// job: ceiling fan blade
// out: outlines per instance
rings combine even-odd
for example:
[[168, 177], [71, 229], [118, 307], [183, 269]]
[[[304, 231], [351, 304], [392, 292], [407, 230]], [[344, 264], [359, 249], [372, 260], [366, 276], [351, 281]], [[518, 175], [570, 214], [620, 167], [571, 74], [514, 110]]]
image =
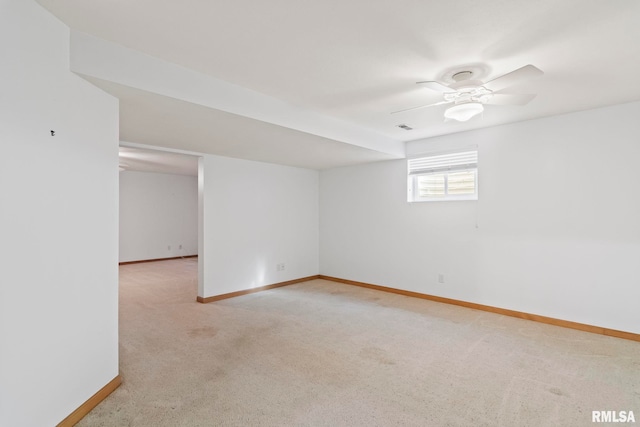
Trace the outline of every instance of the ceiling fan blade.
[[434, 106], [450, 103], [454, 101], [443, 101], [432, 104], [429, 104], [410, 108], [392, 112], [391, 114], [395, 114], [405, 112], [411, 111], [415, 110]]
[[498, 105], [524, 105], [528, 103], [537, 96], [534, 94], [511, 94], [497, 93], [493, 93], [492, 97], [485, 104]]
[[448, 87], [436, 81], [423, 81], [421, 82], [417, 82], [416, 84], [420, 85], [435, 91], [443, 93], [449, 93], [456, 92], [456, 90]]
[[484, 84], [484, 87], [495, 92], [499, 90], [510, 86], [525, 80], [532, 79], [543, 75], [544, 74], [541, 70], [530, 64], [496, 78]]

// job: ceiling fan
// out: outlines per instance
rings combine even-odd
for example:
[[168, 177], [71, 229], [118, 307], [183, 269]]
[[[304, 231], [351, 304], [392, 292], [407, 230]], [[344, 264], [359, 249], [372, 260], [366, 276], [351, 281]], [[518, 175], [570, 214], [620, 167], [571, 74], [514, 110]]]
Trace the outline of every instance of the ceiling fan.
[[494, 105], [524, 105], [535, 98], [536, 94], [518, 94], [508, 93], [504, 89], [522, 81], [538, 77], [544, 74], [541, 70], [532, 65], [527, 65], [484, 83], [479, 80], [473, 80], [473, 71], [460, 71], [450, 76], [455, 82], [447, 86], [437, 81], [424, 81], [415, 83], [429, 89], [442, 93], [444, 100], [436, 103], [414, 107], [390, 113], [395, 114], [445, 104], [454, 104], [445, 110], [444, 115], [445, 119], [451, 119], [459, 121], [466, 121], [482, 112], [485, 104]]

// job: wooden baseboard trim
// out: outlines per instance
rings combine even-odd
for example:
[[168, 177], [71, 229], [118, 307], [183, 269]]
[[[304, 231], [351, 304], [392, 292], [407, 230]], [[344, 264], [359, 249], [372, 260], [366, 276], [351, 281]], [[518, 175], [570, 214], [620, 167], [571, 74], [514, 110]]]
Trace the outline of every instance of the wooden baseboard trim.
[[214, 296], [208, 297], [197, 297], [197, 302], [204, 303], [208, 303], [221, 300], [267, 290], [285, 286], [291, 285], [316, 279], [320, 278], [319, 274], [302, 278], [292, 280], [259, 287], [255, 288], [238, 291]]
[[186, 256], [170, 257], [166, 258], [162, 258], [143, 260], [121, 262], [119, 262], [119, 265], [125, 265], [143, 263], [161, 261], [172, 260], [176, 259], [189, 258], [196, 258], [199, 256], [197, 255], [188, 255]]
[[464, 301], [441, 297], [377, 285], [332, 277], [331, 276], [319, 275], [318, 279], [321, 279], [387, 292], [449, 304], [475, 309], [538, 322], [568, 328], [640, 342], [640, 334], [616, 330], [559, 319], [490, 306]]
[[76, 424], [111, 393], [121, 385], [121, 377], [118, 375], [106, 385], [97, 392], [73, 412], [57, 425], [57, 427], [71, 427]]

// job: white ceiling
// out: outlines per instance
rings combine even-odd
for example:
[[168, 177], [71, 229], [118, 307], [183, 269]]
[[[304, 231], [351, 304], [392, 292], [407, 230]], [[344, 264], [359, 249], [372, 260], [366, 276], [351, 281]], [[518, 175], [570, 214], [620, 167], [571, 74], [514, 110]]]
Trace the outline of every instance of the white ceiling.
[[[386, 154], [321, 137], [187, 102], [88, 77], [92, 83], [120, 98], [120, 140], [171, 149], [177, 148], [197, 153], [210, 153], [231, 157], [316, 169], [324, 169], [363, 162], [370, 162], [391, 159]], [[269, 135], [268, 144], [264, 143], [264, 135]], [[155, 163], [160, 159], [154, 158]]]
[[[151, 0], [91, 2], [84, 0], [37, 0], [70, 27], [308, 110], [343, 121], [395, 140], [406, 141], [494, 125], [639, 100], [640, 86], [634, 82], [640, 74], [640, 0], [489, 0], [480, 2], [475, 0], [356, 0], [342, 1], [276, 0], [265, 2], [250, 0], [185, 1]], [[248, 119], [217, 111], [195, 111], [203, 108], [105, 82], [102, 86], [121, 98], [122, 139], [145, 143], [321, 169], [343, 165], [385, 159], [388, 155], [312, 135], [269, 129], [269, 141], [253, 138], [267, 123], [249, 125]], [[488, 80], [531, 63], [544, 71], [544, 77], [512, 87], [515, 93], [537, 93], [537, 97], [525, 107], [487, 106], [484, 114], [465, 123], [442, 121], [443, 105], [395, 115], [390, 112], [441, 100], [440, 94], [414, 85], [416, 81], [439, 80], [452, 71], [473, 67], [480, 73], [473, 78]], [[170, 131], [192, 124], [199, 117], [200, 136], [188, 141]], [[411, 132], [396, 128], [400, 122], [415, 128]], [[298, 152], [286, 155], [286, 150], [292, 150], [299, 138]], [[250, 155], [261, 150], [272, 156]]]

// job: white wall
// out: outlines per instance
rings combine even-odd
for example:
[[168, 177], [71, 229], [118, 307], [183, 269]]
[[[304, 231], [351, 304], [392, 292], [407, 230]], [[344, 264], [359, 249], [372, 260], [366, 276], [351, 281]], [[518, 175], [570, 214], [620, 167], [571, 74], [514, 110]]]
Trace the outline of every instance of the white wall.
[[[406, 203], [406, 161], [393, 161], [325, 171], [321, 175], [321, 274], [457, 299], [632, 332], [640, 334], [640, 199], [638, 195], [640, 147], [640, 102], [456, 134], [409, 143], [406, 150], [411, 154], [475, 145], [479, 148], [479, 201], [433, 202], [410, 204]], [[438, 284], [438, 274], [445, 274], [445, 284]]]
[[193, 255], [197, 255], [198, 235], [197, 217], [198, 213], [198, 180], [196, 176], [128, 171], [122, 171], [120, 175], [120, 209], [119, 262], [144, 260]]
[[[208, 155], [201, 158], [200, 194], [202, 198], [201, 226], [203, 230], [201, 237], [199, 255], [200, 279], [199, 296], [206, 297], [252, 288], [318, 274], [318, 171]], [[280, 262], [285, 264], [285, 271], [277, 271], [276, 267]]]
[[[0, 426], [55, 426], [118, 374], [117, 287], [118, 131], [118, 106], [116, 100], [68, 71], [69, 30], [32, 0], [1, 0], [0, 5], [0, 144], [0, 390]], [[53, 138], [50, 133], [51, 128], [57, 132]]]

